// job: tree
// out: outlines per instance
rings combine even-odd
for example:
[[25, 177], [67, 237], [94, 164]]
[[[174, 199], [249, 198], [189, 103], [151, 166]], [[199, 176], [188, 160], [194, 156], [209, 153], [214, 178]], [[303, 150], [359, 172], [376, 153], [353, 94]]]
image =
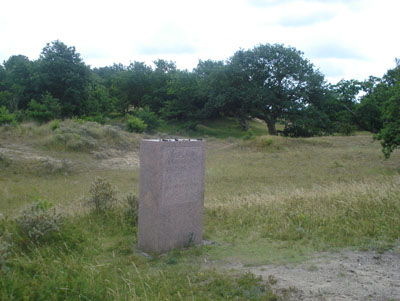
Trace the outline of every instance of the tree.
[[3, 85], [3, 89], [11, 93], [12, 97], [7, 97], [8, 99], [7, 107], [12, 111], [19, 110], [25, 110], [31, 98], [37, 97], [38, 96], [34, 73], [34, 63], [29, 60], [26, 56], [20, 55], [14, 55], [4, 62]]
[[383, 82], [386, 87], [388, 97], [384, 103], [383, 102], [382, 113], [383, 127], [380, 131], [375, 137], [379, 140], [381, 140], [382, 150], [386, 158], [389, 158], [392, 152], [396, 149], [400, 147], [400, 60], [396, 59], [396, 68], [388, 70], [383, 79]]
[[167, 61], [159, 59], [153, 62], [155, 67], [150, 76], [150, 88], [147, 94], [143, 98], [143, 105], [148, 106], [150, 110], [158, 114], [167, 102], [171, 100], [172, 95], [168, 94], [168, 87], [169, 83], [172, 79], [177, 70], [175, 63], [171, 61]]
[[200, 60], [197, 66], [194, 70], [198, 80], [198, 88], [199, 97], [203, 98], [204, 104], [202, 115], [205, 118], [217, 118], [222, 114], [226, 114], [225, 95], [225, 91], [229, 86], [227, 74], [226, 70], [227, 68], [226, 64], [222, 61], [216, 61], [208, 60], [204, 61]]
[[112, 82], [111, 91], [112, 95], [118, 99], [117, 106], [120, 112], [124, 113], [128, 112], [131, 108], [134, 109], [142, 106], [144, 96], [149, 93], [150, 89], [150, 77], [152, 70], [149, 66], [146, 65], [142, 62], [134, 62], [129, 65], [126, 69], [114, 74], [112, 78]]
[[313, 65], [303, 57], [303, 53], [292, 47], [286, 47], [280, 44], [266, 44], [257, 46], [251, 50], [237, 52], [231, 60], [231, 64], [240, 61], [242, 66], [238, 65], [247, 78], [248, 89], [251, 93], [253, 100], [252, 104], [248, 103], [247, 108], [249, 108], [251, 114], [265, 121], [271, 135], [277, 135], [275, 124], [279, 121], [284, 122], [297, 117], [306, 105], [312, 105], [314, 101], [320, 101], [324, 79], [321, 73], [314, 69]]
[[252, 116], [252, 111], [254, 96], [254, 90], [249, 79], [249, 71], [247, 64], [248, 52], [240, 50], [228, 60], [226, 64], [222, 61], [200, 61], [195, 71], [199, 79], [199, 95], [202, 100], [203, 106], [203, 115], [209, 118], [221, 115], [234, 117], [238, 119], [241, 125], [243, 130], [248, 130], [248, 121]]
[[114, 107], [117, 102], [116, 98], [111, 97], [109, 91], [101, 82], [95, 75], [91, 80], [91, 83], [89, 87], [88, 97], [87, 104], [87, 115], [94, 116], [105, 116], [114, 111]]
[[185, 122], [190, 121], [196, 121], [200, 119], [200, 113], [204, 104], [199, 97], [198, 92], [198, 82], [196, 74], [190, 72], [186, 71], [181, 71], [175, 72], [168, 83], [168, 88], [167, 93], [170, 99], [165, 102], [163, 107], [160, 111], [163, 118], [176, 120]]
[[38, 61], [39, 65], [39, 73], [41, 84], [41, 91], [47, 91], [55, 98], [59, 99], [61, 107], [61, 116], [66, 117], [79, 116], [85, 114], [87, 108], [88, 90], [90, 80], [89, 73], [89, 69], [82, 60], [79, 53], [76, 52], [75, 47], [69, 47], [60, 41], [56, 40], [46, 45], [43, 49], [40, 57]]

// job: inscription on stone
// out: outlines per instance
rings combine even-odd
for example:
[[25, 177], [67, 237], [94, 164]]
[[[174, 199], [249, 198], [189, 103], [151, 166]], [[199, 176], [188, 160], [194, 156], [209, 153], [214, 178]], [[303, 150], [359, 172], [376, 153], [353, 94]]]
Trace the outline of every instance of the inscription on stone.
[[204, 171], [200, 168], [202, 155], [201, 156], [202, 149], [199, 147], [183, 147], [179, 148], [173, 147], [165, 147], [163, 154], [163, 161], [165, 165], [162, 178], [163, 204], [167, 205], [187, 203], [196, 201], [193, 197], [198, 195], [201, 191], [198, 191], [200, 187], [199, 182]]

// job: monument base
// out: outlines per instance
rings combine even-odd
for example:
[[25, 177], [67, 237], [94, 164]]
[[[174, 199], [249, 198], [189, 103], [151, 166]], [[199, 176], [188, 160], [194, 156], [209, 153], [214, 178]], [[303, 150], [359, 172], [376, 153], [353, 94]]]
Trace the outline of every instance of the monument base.
[[144, 251], [159, 253], [165, 252], [180, 247], [184, 247], [191, 244], [202, 244], [203, 207], [204, 191], [205, 149], [205, 141], [192, 139], [168, 139], [154, 140], [142, 140], [140, 146], [140, 176], [138, 238], [138, 248]]

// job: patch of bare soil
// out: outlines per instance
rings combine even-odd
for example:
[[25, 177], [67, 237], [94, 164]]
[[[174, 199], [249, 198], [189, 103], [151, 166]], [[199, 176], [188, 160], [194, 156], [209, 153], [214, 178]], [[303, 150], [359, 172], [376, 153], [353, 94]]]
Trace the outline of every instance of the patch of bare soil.
[[286, 265], [269, 265], [253, 267], [245, 267], [239, 264], [233, 268], [250, 272], [262, 276], [264, 280], [269, 282], [277, 293], [283, 296], [285, 300], [400, 300], [400, 248], [382, 253], [374, 251], [343, 251], [339, 253], [320, 253], [309, 260], [300, 264]]

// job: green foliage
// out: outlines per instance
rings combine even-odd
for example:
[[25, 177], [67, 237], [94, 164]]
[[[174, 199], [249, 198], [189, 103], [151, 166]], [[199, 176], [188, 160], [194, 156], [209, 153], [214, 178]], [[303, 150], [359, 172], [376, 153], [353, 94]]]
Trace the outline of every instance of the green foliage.
[[50, 123], [50, 129], [53, 131], [59, 128], [61, 124], [61, 121], [57, 119], [56, 119], [51, 122]]
[[377, 139], [382, 140], [382, 150], [384, 154], [385, 158], [389, 158], [392, 152], [396, 149], [400, 147], [400, 81], [395, 88], [394, 95], [389, 99], [385, 105], [383, 118], [384, 120], [383, 128], [376, 136]]
[[13, 245], [9, 232], [8, 234], [4, 228], [3, 230], [1, 226], [0, 228], [0, 275], [2, 271], [7, 271], [9, 270], [8, 265], [8, 261], [11, 256]]
[[38, 96], [37, 92], [38, 88], [37, 77], [37, 65], [35, 62], [31, 62], [26, 56], [20, 55], [14, 55], [4, 62], [5, 74], [4, 82], [5, 94], [7, 103], [5, 104], [9, 110], [13, 112], [17, 110], [25, 110], [30, 100]]
[[103, 125], [104, 124], [108, 122], [110, 120], [104, 115], [99, 114], [95, 115], [82, 117], [83, 120], [91, 122], [95, 122]]
[[[104, 121], [104, 116], [108, 115], [115, 110], [115, 104], [117, 101], [116, 99], [110, 96], [109, 90], [103, 85], [99, 83], [95, 82], [90, 87], [87, 103], [87, 108], [86, 115], [92, 116], [96, 118], [102, 117]], [[98, 120], [90, 120], [95, 121], [99, 122]]]
[[357, 106], [355, 111], [356, 117], [363, 129], [376, 133], [382, 128], [382, 109], [380, 105], [376, 102], [374, 98], [368, 96], [363, 98], [361, 102]]
[[128, 219], [132, 225], [137, 225], [138, 219], [138, 199], [136, 195], [132, 193], [126, 196], [125, 200], [128, 206], [128, 209], [126, 213]]
[[117, 201], [116, 195], [117, 191], [107, 179], [98, 177], [91, 183], [89, 191], [90, 195], [89, 200], [88, 198], [87, 203], [96, 213], [103, 213], [111, 209], [116, 205]]
[[249, 140], [255, 138], [254, 134], [252, 130], [248, 130], [246, 133], [246, 135], [242, 138], [245, 140]]
[[145, 95], [150, 94], [150, 76], [152, 71], [150, 67], [141, 62], [134, 62], [126, 67], [121, 66], [118, 72], [113, 73], [110, 79], [111, 83], [110, 85], [111, 95], [115, 98], [116, 102], [115, 104], [118, 111], [122, 113], [127, 113], [132, 108], [138, 108], [142, 106]]
[[60, 41], [56, 40], [46, 45], [43, 49], [40, 57], [38, 61], [39, 66], [38, 71], [40, 75], [41, 85], [42, 91], [47, 91], [55, 98], [59, 100], [61, 108], [61, 117], [70, 117], [83, 115], [87, 109], [88, 89], [90, 80], [89, 73], [89, 69], [82, 60], [79, 53], [76, 52], [75, 47], [69, 47]]
[[277, 121], [288, 121], [295, 123], [296, 119], [307, 106], [317, 105], [315, 108], [321, 107], [323, 102], [325, 102], [324, 91], [324, 77], [308, 60], [304, 58], [303, 53], [292, 47], [286, 47], [280, 44], [266, 44], [255, 47], [249, 54], [250, 58], [248, 64], [251, 76], [254, 80], [254, 85], [256, 116], [265, 121], [269, 129], [270, 135], [277, 135], [275, 125]]
[[289, 121], [285, 121], [285, 127], [282, 133], [284, 136], [293, 137], [306, 137], [321, 136], [325, 134], [330, 134], [333, 132], [332, 125], [327, 115], [320, 111], [314, 106], [310, 106], [306, 108], [295, 113], [296, 115], [295, 117], [293, 113]]
[[384, 78], [385, 82], [386, 80], [388, 99], [384, 103], [382, 108], [383, 114], [382, 118], [383, 122], [383, 127], [380, 132], [376, 135], [376, 139], [381, 140], [382, 150], [384, 154], [385, 158], [389, 158], [392, 152], [396, 149], [400, 147], [400, 60], [396, 60], [397, 66], [393, 69], [388, 71]]
[[198, 79], [196, 74], [183, 71], [175, 72], [168, 83], [168, 88], [167, 92], [169, 99], [165, 102], [163, 107], [160, 111], [162, 117], [167, 120], [175, 120], [183, 122], [198, 120], [200, 119], [200, 113], [204, 104], [203, 100], [198, 96]]
[[152, 112], [148, 106], [145, 107], [140, 109], [134, 112], [134, 115], [140, 119], [147, 125], [147, 129], [148, 131], [152, 131], [156, 129], [160, 124], [160, 120], [156, 113]]
[[38, 201], [25, 208], [15, 220], [21, 232], [27, 239], [35, 244], [38, 244], [45, 241], [49, 236], [62, 230], [64, 219], [64, 217], [56, 212], [55, 208], [50, 208], [54, 205], [45, 201]]
[[199, 122], [193, 121], [188, 121], [182, 124], [182, 128], [187, 131], [196, 131], [198, 123]]
[[11, 114], [5, 106], [0, 106], [0, 125], [7, 124], [16, 124], [16, 119], [14, 114]]
[[15, 110], [15, 105], [13, 105], [13, 93], [9, 91], [0, 91], [0, 107], [5, 107], [9, 110]]
[[147, 129], [147, 125], [144, 121], [137, 117], [133, 116], [129, 116], [126, 120], [125, 122], [126, 128], [129, 132], [143, 133]]
[[44, 94], [46, 95], [42, 95], [41, 101], [37, 102], [36, 100], [32, 99], [28, 105], [27, 113], [28, 117], [32, 118], [33, 120], [37, 121], [42, 124], [48, 122], [53, 119], [60, 117], [61, 107], [58, 99], [54, 98], [48, 93]]

